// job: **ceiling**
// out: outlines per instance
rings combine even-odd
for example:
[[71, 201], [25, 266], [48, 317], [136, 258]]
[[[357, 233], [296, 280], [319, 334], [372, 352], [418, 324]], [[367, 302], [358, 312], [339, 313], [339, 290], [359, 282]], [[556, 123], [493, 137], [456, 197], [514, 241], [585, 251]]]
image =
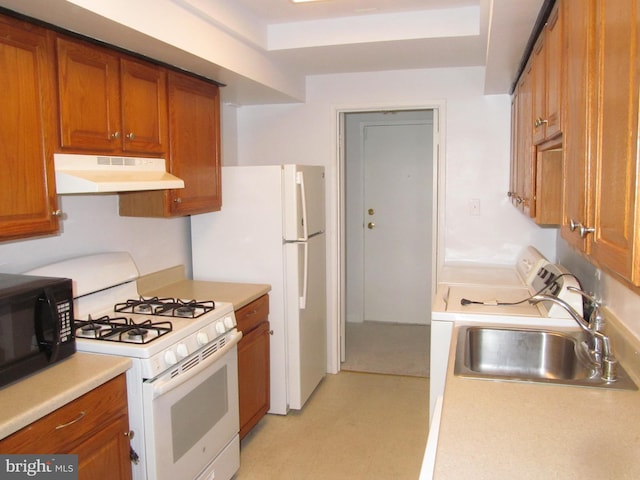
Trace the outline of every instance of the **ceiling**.
[[524, 51], [544, 0], [323, 0], [311, 3], [294, 4], [289, 0], [235, 0], [236, 5], [249, 15], [266, 25], [268, 55], [291, 70], [306, 75], [426, 68], [480, 66], [486, 66], [485, 94], [508, 92], [515, 78]]
[[465, 67], [485, 67], [484, 93], [489, 94], [509, 93], [541, 8], [553, 0], [323, 0], [312, 3], [294, 4], [289, 0], [109, 0], [0, 0], [1, 6], [67, 29], [216, 80], [229, 86], [224, 89], [225, 101], [241, 105], [304, 101], [306, 76], [315, 75], [414, 69]]

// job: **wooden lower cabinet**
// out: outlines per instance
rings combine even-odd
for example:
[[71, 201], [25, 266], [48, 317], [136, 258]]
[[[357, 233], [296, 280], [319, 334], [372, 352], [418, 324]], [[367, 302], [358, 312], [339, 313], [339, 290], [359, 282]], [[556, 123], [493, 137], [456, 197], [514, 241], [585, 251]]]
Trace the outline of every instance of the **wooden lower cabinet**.
[[129, 430], [125, 374], [122, 374], [0, 441], [0, 452], [7, 454], [78, 454], [78, 472], [80, 480], [128, 480], [132, 477], [128, 434]]
[[239, 330], [244, 334], [238, 346], [239, 405], [240, 415], [240, 438], [242, 439], [260, 420], [266, 414], [270, 407], [270, 367], [269, 354], [270, 334], [268, 318], [269, 308], [269, 299], [266, 294], [251, 303], [235, 312]]

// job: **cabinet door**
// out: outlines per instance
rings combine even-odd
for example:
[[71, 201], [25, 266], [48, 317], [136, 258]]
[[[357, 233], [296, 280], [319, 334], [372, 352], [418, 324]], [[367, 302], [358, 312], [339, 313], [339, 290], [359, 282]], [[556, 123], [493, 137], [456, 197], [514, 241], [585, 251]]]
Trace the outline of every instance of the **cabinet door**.
[[266, 413], [270, 407], [270, 374], [269, 349], [270, 335], [268, 322], [263, 322], [241, 339], [238, 349], [239, 404], [240, 420], [240, 438], [244, 437], [258, 422]]
[[594, 169], [596, 177], [593, 185], [594, 221], [595, 230], [592, 236], [591, 255], [597, 262], [610, 268], [635, 284], [640, 284], [640, 239], [638, 212], [638, 106], [639, 40], [640, 4], [637, 0], [601, 0], [598, 4], [596, 38], [598, 91], [597, 118], [597, 137], [599, 141]]
[[563, 55], [562, 33], [564, 19], [558, 2], [551, 13], [545, 28], [545, 46], [546, 66], [545, 71], [546, 78], [545, 91], [545, 138], [549, 139], [554, 137], [561, 133], [562, 129], [561, 101], [562, 97]]
[[59, 95], [61, 146], [71, 151], [111, 152], [120, 150], [121, 144], [119, 81], [119, 56], [103, 48], [60, 37], [57, 40], [58, 66], [58, 83]]
[[518, 85], [518, 101], [517, 105], [518, 111], [517, 117], [518, 127], [518, 141], [516, 165], [516, 194], [512, 199], [517, 208], [530, 217], [535, 216], [535, 204], [533, 200], [533, 194], [535, 174], [534, 150], [532, 133], [533, 125], [532, 117], [533, 101], [533, 90], [532, 83], [533, 71], [531, 62], [525, 69]]
[[55, 68], [52, 62], [54, 49], [52, 37], [43, 29], [5, 17], [0, 16], [0, 89], [2, 93], [2, 107], [0, 111], [0, 143], [2, 147], [0, 185], [0, 240], [52, 233], [58, 231], [57, 204], [53, 163], [53, 153], [55, 133]]
[[519, 136], [518, 119], [518, 89], [516, 88], [511, 99], [511, 144], [510, 171], [508, 196], [513, 204], [516, 194], [517, 196], [517, 169], [518, 147]]
[[71, 450], [71, 453], [77, 454], [79, 462], [78, 468], [79, 474], [79, 480], [129, 480], [133, 477], [129, 455], [130, 449], [129, 437], [124, 434], [128, 431], [128, 416], [122, 416], [115, 419], [104, 428], [87, 440]]
[[562, 37], [562, 20], [561, 11], [557, 2], [537, 42], [533, 53], [534, 75], [534, 93], [533, 140], [536, 145], [560, 134], [562, 126], [561, 121], [562, 75], [563, 58]]
[[174, 72], [169, 72], [169, 100], [170, 168], [171, 173], [184, 180], [186, 188], [169, 191], [171, 215], [184, 215], [216, 211], [221, 208], [221, 181], [219, 97], [218, 87], [210, 83]]
[[545, 127], [546, 115], [546, 71], [545, 38], [543, 33], [536, 42], [532, 56], [532, 81], [533, 85], [532, 94], [533, 119], [532, 124], [532, 135], [534, 144], [544, 141], [546, 137]]
[[585, 253], [589, 253], [589, 243], [579, 227], [593, 227], [591, 204], [588, 198], [589, 187], [592, 183], [590, 167], [594, 153], [595, 135], [591, 134], [594, 128], [593, 116], [594, 100], [594, 71], [595, 55], [593, 45], [595, 22], [595, 10], [596, 0], [585, 0], [580, 2], [567, 1], [562, 3], [563, 10], [566, 66], [564, 80], [564, 123], [563, 144], [564, 150], [563, 223], [561, 229], [561, 235], [570, 245]]
[[121, 60], [121, 83], [123, 151], [147, 153], [153, 152], [162, 153], [167, 152], [167, 106], [166, 71], [162, 68], [125, 59]]

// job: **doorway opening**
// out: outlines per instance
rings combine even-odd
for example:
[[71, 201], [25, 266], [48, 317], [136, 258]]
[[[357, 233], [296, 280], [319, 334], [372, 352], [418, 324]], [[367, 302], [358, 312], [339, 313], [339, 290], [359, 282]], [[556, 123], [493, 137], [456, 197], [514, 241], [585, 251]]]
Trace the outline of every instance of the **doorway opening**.
[[429, 377], [429, 336], [432, 296], [435, 286], [435, 264], [438, 239], [437, 231], [439, 126], [437, 108], [348, 111], [340, 112], [341, 244], [341, 340], [340, 351], [341, 369]]

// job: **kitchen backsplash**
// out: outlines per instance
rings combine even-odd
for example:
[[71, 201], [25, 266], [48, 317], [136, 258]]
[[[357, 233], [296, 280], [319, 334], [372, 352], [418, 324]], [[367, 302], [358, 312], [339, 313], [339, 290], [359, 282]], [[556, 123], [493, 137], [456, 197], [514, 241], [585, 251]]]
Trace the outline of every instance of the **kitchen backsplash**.
[[191, 263], [189, 221], [188, 217], [167, 219], [120, 217], [118, 213], [118, 196], [115, 194], [99, 195], [60, 196], [58, 200], [64, 215], [62, 223], [61, 233], [57, 235], [0, 243], [0, 272], [11, 273], [19, 273], [41, 265], [76, 256], [109, 251], [127, 251], [131, 253], [142, 275], [180, 264], [187, 266], [187, 275], [191, 274]]

